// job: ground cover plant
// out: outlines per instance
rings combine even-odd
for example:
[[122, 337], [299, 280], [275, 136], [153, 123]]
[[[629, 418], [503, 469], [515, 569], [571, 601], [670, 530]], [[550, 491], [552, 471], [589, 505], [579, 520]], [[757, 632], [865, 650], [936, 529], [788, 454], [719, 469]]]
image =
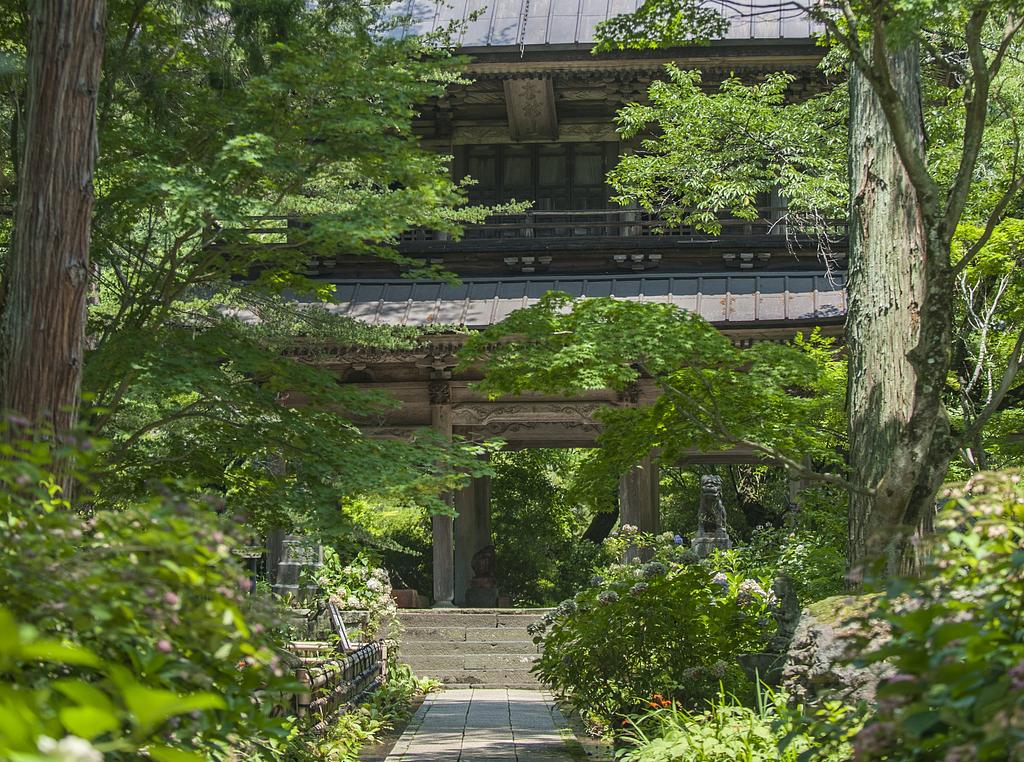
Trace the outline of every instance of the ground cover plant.
[[[842, 762], [851, 758], [852, 748], [845, 738], [833, 739], [817, 736], [803, 714], [803, 707], [793, 706], [784, 692], [774, 691], [762, 685], [758, 687], [756, 703], [750, 706], [722, 692], [698, 710], [688, 710], [668, 701], [652, 702], [651, 710], [632, 719], [620, 738], [623, 747], [619, 757], [624, 762], [793, 762], [805, 762], [810, 759], [826, 762]], [[815, 713], [815, 721], [823, 724], [846, 720], [851, 714], [850, 708], [835, 704]], [[854, 733], [855, 725], [847, 733]]]
[[370, 696], [368, 700], [341, 716], [323, 741], [311, 744], [318, 758], [330, 762], [353, 762], [359, 758], [359, 752], [367, 746], [377, 742], [386, 734], [409, 718], [409, 711], [416, 698], [438, 688], [438, 684], [431, 679], [418, 679], [406, 665], [396, 663], [389, 665], [389, 680]]

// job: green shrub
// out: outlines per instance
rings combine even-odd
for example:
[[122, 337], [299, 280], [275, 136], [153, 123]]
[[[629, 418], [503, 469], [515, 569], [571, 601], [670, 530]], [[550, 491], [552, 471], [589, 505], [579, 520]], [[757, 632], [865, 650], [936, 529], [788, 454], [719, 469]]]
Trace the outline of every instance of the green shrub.
[[368, 612], [369, 618], [365, 638], [372, 638], [383, 627], [393, 628], [397, 620], [397, 606], [391, 594], [392, 589], [387, 571], [381, 567], [374, 565], [365, 554], [361, 553], [345, 565], [333, 549], [325, 548], [323, 565], [317, 570], [316, 582], [327, 596], [343, 610], [363, 610]]
[[[49, 640], [89, 651], [106, 668], [105, 672], [87, 664], [71, 664], [60, 670], [20, 670], [21, 688], [53, 695], [67, 679], [106, 692], [111, 684], [131, 704], [124, 685], [138, 683], [138, 694], [156, 697], [211, 695], [216, 699], [173, 718], [155, 717], [147, 732], [156, 743], [179, 749], [200, 749], [212, 759], [244, 744], [250, 759], [278, 757], [290, 733], [289, 722], [271, 715], [286, 682], [273, 647], [283, 638], [272, 623], [285, 620], [271, 611], [260, 612], [245, 591], [249, 581], [233, 556], [229, 524], [214, 514], [212, 506], [168, 497], [118, 512], [99, 511], [83, 519], [62, 499], [47, 472], [45, 450], [27, 442], [24, 446], [5, 445], [9, 457], [0, 459], [0, 598], [12, 617]], [[111, 746], [126, 729], [106, 723], [92, 726], [99, 732], [88, 740], [98, 746]], [[112, 746], [107, 759], [138, 758]], [[110, 694], [114, 708], [119, 707], [116, 691]]]
[[847, 527], [845, 497], [830, 486], [809, 488], [800, 494], [798, 510], [791, 516], [787, 526], [759, 526], [752, 531], [749, 543], [737, 545], [735, 566], [752, 576], [772, 578], [783, 574], [793, 581], [800, 601], [805, 604], [842, 593], [845, 588], [846, 559], [845, 554]]
[[593, 573], [596, 565], [607, 563], [600, 544], [580, 539], [590, 521], [590, 510], [579, 504], [571, 492], [571, 481], [578, 471], [582, 454], [571, 450], [538, 449], [495, 454], [490, 460], [495, 472], [491, 483], [492, 534], [497, 556], [497, 576], [500, 593], [510, 595], [517, 605], [552, 605], [577, 591]]
[[201, 762], [205, 757], [161, 743], [162, 726], [186, 714], [225, 707], [222, 698], [210, 692], [200, 692], [184, 695], [145, 686], [121, 665], [103, 663], [93, 652], [76, 645], [40, 637], [35, 629], [18, 623], [8, 611], [0, 607], [0, 759], [11, 760], [75, 759], [84, 762], [103, 759], [105, 754], [130, 754], [145, 746], [148, 756], [158, 762]]
[[891, 581], [873, 616], [885, 619], [893, 631], [890, 643], [866, 655], [865, 662], [889, 661], [896, 673], [879, 687], [877, 713], [853, 741], [860, 759], [923, 760], [1024, 760], [1024, 490], [1020, 473], [983, 473], [949, 494], [951, 500], [936, 523], [940, 529], [920, 578]]
[[[623, 762], [799, 762], [809, 758], [823, 762], [839, 762], [850, 758], [850, 746], [844, 741], [832, 742], [812, 735], [798, 708], [787, 707], [787, 695], [764, 688], [759, 691], [756, 707], [748, 707], [722, 692], [702, 711], [689, 711], [673, 705], [656, 708], [630, 722], [630, 729], [621, 735], [627, 748], [620, 757]], [[846, 706], [834, 705], [820, 712], [833, 718], [844, 718], [851, 712]]]
[[560, 605], [553, 614], [531, 628], [545, 648], [536, 669], [544, 681], [596, 723], [617, 723], [646, 704], [654, 693], [664, 695], [686, 706], [694, 706], [716, 694], [722, 684], [731, 693], [741, 694], [749, 691], [749, 680], [736, 660], [739, 655], [760, 649], [772, 624], [767, 612], [772, 598], [756, 581], [718, 571], [697, 559], [692, 551], [675, 546], [670, 535], [655, 539], [626, 525], [609, 543], [614, 552], [621, 553], [628, 544], [654, 553], [649, 563], [614, 564], [593, 580], [593, 585]]

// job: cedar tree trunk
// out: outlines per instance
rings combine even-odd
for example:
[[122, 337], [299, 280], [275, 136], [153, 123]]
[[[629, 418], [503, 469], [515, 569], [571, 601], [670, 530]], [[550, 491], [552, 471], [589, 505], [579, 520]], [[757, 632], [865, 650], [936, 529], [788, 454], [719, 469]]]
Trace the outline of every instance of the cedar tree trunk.
[[104, 44], [105, 0], [36, 0], [31, 7], [31, 31], [28, 62], [26, 117], [12, 243], [6, 265], [3, 313], [0, 323], [0, 409], [26, 419], [34, 425], [52, 427], [58, 442], [75, 427], [83, 359], [89, 260], [90, 227], [93, 204], [93, 174], [97, 155], [96, 102]]
[[[943, 246], [935, 238], [934, 214], [923, 208], [894, 145], [882, 104], [863, 73], [855, 65], [851, 70], [850, 147], [851, 210], [849, 304], [846, 333], [849, 350], [848, 402], [851, 479], [848, 556], [854, 580], [860, 578], [868, 564], [885, 564], [879, 570], [891, 574], [912, 566], [910, 539], [919, 528], [929, 526], [934, 497], [949, 462], [944, 439], [949, 430], [940, 394], [949, 363], [948, 346], [951, 290], [945, 286], [948, 258], [936, 268]], [[923, 156], [925, 139], [921, 109], [919, 55], [916, 45], [886, 55], [893, 86], [914, 133], [913, 140]]]

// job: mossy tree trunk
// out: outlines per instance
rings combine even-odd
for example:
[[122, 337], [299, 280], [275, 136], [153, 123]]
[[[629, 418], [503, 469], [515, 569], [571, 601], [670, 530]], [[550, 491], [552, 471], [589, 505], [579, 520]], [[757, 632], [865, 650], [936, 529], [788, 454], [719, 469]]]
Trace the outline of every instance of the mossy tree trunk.
[[851, 71], [850, 171], [851, 205], [849, 312], [846, 335], [849, 348], [848, 402], [851, 478], [849, 518], [849, 561], [855, 578], [864, 572], [864, 566], [877, 563], [889, 575], [915, 565], [911, 541], [916, 531], [930, 524], [934, 499], [950, 461], [949, 425], [942, 399], [943, 384], [950, 362], [952, 294], [948, 244], [937, 201], [912, 183], [885, 111], [900, 110], [903, 146], [924, 157], [925, 137], [921, 108], [918, 46], [908, 46], [871, 63], [876, 70], [886, 64], [891, 85], [886, 105], [859, 66]]

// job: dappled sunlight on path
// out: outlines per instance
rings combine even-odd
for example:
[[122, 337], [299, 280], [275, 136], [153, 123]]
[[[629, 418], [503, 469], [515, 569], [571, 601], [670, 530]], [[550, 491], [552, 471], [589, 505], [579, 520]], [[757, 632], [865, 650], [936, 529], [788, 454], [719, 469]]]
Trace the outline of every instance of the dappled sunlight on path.
[[501, 689], [457, 689], [429, 695], [388, 757], [386, 762], [473, 762], [477, 760], [501, 760], [523, 762], [561, 762], [578, 758], [580, 754], [565, 720], [548, 695], [541, 691]]

